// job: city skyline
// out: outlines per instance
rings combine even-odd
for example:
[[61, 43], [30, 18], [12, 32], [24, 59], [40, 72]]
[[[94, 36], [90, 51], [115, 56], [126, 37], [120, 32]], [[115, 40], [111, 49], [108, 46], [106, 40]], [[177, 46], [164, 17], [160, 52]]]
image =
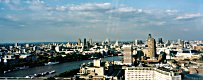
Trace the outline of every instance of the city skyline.
[[51, 41], [55, 42], [66, 41], [77, 41], [78, 38], [91, 38], [95, 41], [102, 41], [108, 38], [112, 40], [118, 40], [131, 41], [137, 39], [146, 40], [148, 34], [152, 34], [156, 40], [161, 37], [165, 40], [175, 40], [179, 39], [190, 40], [203, 40], [202, 35], [203, 10], [202, 6], [203, 2], [202, 0], [189, 1], [183, 0], [169, 0], [171, 1], [164, 0], [150, 1], [144, 0], [140, 1], [136, 0], [127, 0], [129, 1], [121, 0], [78, 0], [76, 1], [70, 0], [14, 0], [0, 0], [0, 39], [0, 43], [5, 42], [44, 42]]

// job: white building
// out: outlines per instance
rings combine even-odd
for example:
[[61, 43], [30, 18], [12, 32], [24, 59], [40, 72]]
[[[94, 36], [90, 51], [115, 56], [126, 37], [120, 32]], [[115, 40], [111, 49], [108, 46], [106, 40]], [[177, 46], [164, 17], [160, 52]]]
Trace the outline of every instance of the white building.
[[101, 67], [101, 59], [95, 59], [97, 60], [93, 60], [94, 67]]
[[178, 51], [176, 55], [176, 57], [188, 58], [192, 58], [193, 56], [196, 57], [197, 56], [198, 57], [200, 55], [194, 55], [196, 54], [191, 51], [193, 50], [180, 50], [182, 51]]
[[15, 59], [14, 55], [4, 55], [3, 60], [4, 63], [7, 63], [9, 59], [10, 60], [15, 60]]
[[[78, 74], [85, 74], [83, 75], [88, 74], [94, 76], [104, 76], [104, 67], [84, 67], [86, 68], [81, 68], [80, 71], [81, 73]], [[92, 75], [92, 73], [96, 74], [97, 75]]]
[[84, 64], [80, 69], [80, 73], [78, 73], [80, 76], [80, 78], [87, 79], [89, 79], [89, 76], [98, 77], [102, 77], [103, 79], [104, 75], [104, 71], [105, 71], [104, 67], [101, 67], [101, 59], [97, 59], [99, 60], [93, 60], [93, 66], [88, 66]]
[[126, 65], [132, 65], [133, 60], [132, 55], [132, 46], [130, 45], [123, 45], [123, 51], [124, 49], [123, 56], [123, 60], [124, 58], [123, 64]]
[[125, 80], [181, 80], [181, 76], [182, 75], [176, 74], [173, 72], [167, 72], [156, 68], [148, 67], [126, 67], [125, 74]]

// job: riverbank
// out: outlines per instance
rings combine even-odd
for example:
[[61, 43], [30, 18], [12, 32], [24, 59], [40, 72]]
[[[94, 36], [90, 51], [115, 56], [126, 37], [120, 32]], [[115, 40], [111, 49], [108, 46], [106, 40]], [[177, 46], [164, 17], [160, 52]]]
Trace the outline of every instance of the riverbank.
[[80, 69], [81, 68], [76, 68], [78, 69], [75, 69], [67, 71], [64, 72], [59, 74], [60, 75], [53, 76], [56, 77], [71, 77], [78, 73]]
[[[15, 71], [4, 74], [0, 74], [0, 77], [24, 77], [30, 75], [36, 74], [37, 73], [41, 73], [43, 72], [55, 70], [56, 72], [55, 74], [49, 75], [45, 77], [52, 77], [56, 75], [60, 75], [58, 74], [65, 72], [63, 71], [68, 71], [79, 68], [82, 63], [87, 63], [93, 61], [91, 60], [80, 60], [82, 61], [77, 60], [79, 61], [74, 61], [61, 63], [53, 65], [46, 66], [42, 66], [34, 67], [23, 70]], [[114, 57], [110, 57], [102, 58], [102, 60], [114, 61], [113, 60], [115, 61], [123, 59], [122, 58], [122, 56], [112, 56]]]
[[[18, 60], [18, 63], [16, 63], [12, 65], [5, 65], [2, 63], [0, 63], [1, 67], [0, 65], [0, 73], [10, 72], [19, 70], [21, 70], [16, 68], [21, 67], [27, 66], [25, 67], [31, 68], [40, 66], [44, 66], [46, 64], [44, 63], [53, 62], [57, 62], [62, 63], [76, 61], [89, 60], [93, 57], [96, 58], [94, 57], [98, 58], [102, 58], [105, 56], [99, 53], [90, 54], [86, 55], [78, 54], [66, 54], [58, 53], [58, 55], [54, 57], [50, 57], [42, 55], [34, 55], [37, 56], [38, 60], [36, 61], [28, 61], [21, 59]], [[62, 56], [63, 55], [65, 56]]]

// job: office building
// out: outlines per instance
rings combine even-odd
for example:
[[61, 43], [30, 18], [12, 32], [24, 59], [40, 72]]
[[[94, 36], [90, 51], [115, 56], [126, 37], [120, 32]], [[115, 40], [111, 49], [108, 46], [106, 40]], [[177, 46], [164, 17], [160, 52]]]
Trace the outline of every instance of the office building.
[[147, 58], [148, 56], [150, 59], [154, 59], [156, 56], [156, 42], [154, 38], [153, 39], [150, 33], [148, 36], [147, 42], [148, 48]]
[[84, 38], [83, 47], [83, 48], [85, 51], [87, 47], [87, 43], [86, 38]]
[[177, 73], [171, 71], [171, 72], [164, 71], [156, 68], [148, 67], [126, 67], [125, 74], [125, 80], [181, 80], [181, 75], [180, 75]]
[[132, 57], [132, 46], [130, 45], [123, 45], [123, 51], [124, 49], [123, 56], [123, 60], [124, 58], [123, 63], [125, 65], [132, 65], [133, 58]]
[[143, 44], [142, 40], [135, 40], [135, 45], [137, 46], [138, 45], [142, 45]]
[[159, 38], [158, 40], [158, 44], [163, 44], [164, 43], [162, 39], [163, 38]]
[[79, 37], [78, 41], [77, 45], [78, 43], [78, 46], [81, 46], [81, 39]]
[[84, 44], [83, 42], [84, 46], [86, 46], [87, 40], [86, 42], [86, 38], [84, 38]]
[[93, 38], [89, 38], [89, 44], [92, 45], [93, 44], [92, 39]]

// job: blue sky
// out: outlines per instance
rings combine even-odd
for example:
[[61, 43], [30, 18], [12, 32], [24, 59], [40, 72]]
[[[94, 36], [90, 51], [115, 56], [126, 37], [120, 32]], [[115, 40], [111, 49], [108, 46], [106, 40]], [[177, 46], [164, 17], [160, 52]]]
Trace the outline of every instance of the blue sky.
[[77, 41], [78, 38], [87, 38], [91, 37], [96, 41], [101, 41], [109, 38], [112, 40], [125, 40], [132, 41], [136, 39], [140, 39], [145, 40], [150, 32], [155, 38], [161, 37], [165, 40], [169, 39], [170, 40], [180, 39], [189, 40], [203, 40], [203, 0], [0, 0], [0, 42], [24, 42], [59, 41]]

